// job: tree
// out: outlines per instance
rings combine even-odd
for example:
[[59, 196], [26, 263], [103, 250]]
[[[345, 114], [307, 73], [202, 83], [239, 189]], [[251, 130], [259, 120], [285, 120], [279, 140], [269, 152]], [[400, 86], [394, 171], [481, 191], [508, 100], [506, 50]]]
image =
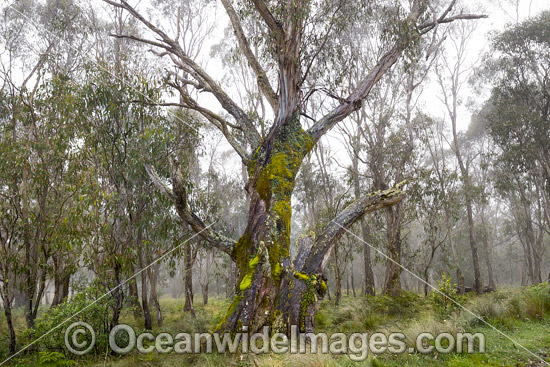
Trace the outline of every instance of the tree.
[[492, 52], [486, 67], [482, 71], [486, 81], [490, 81], [491, 95], [484, 108], [480, 113], [486, 119], [489, 132], [502, 151], [501, 158], [507, 161], [519, 172], [528, 173], [537, 178], [535, 182], [539, 188], [545, 210], [546, 225], [550, 227], [550, 138], [548, 134], [548, 126], [550, 122], [550, 72], [550, 31], [547, 26], [550, 19], [550, 11], [545, 11], [540, 14], [519, 24], [511, 26], [505, 31], [495, 37], [492, 43]]
[[[315, 313], [317, 295], [322, 295], [326, 289], [323, 272], [334, 246], [344, 231], [365, 214], [397, 203], [403, 199], [403, 181], [392, 188], [364, 196], [352, 203], [336, 216], [315, 239], [309, 239], [309, 245], [302, 245], [294, 263], [290, 257], [291, 196], [294, 190], [296, 176], [304, 159], [326, 133], [360, 107], [374, 86], [399, 59], [406, 50], [439, 24], [452, 22], [457, 19], [473, 19], [481, 16], [466, 14], [451, 15], [455, 0], [439, 14], [429, 14], [428, 1], [413, 1], [406, 6], [396, 2], [391, 4], [393, 10], [386, 15], [393, 17], [396, 33], [389, 31], [377, 62], [365, 77], [355, 82], [355, 89], [345, 98], [341, 99], [322, 117], [306, 130], [301, 126], [304, 98], [308, 93], [304, 89], [313, 63], [320, 62], [317, 56], [322, 52], [328, 53], [333, 31], [349, 32], [350, 15], [357, 14], [359, 9], [373, 12], [382, 8], [382, 4], [373, 6], [345, 2], [325, 3], [253, 0], [245, 3], [237, 11], [229, 0], [222, 1], [235, 33], [240, 49], [257, 78], [258, 89], [273, 110], [273, 123], [263, 134], [257, 131], [259, 113], [244, 111], [228, 94], [179, 44], [179, 35], [171, 37], [126, 1], [104, 0], [114, 7], [126, 10], [158, 38], [152, 39], [129, 35], [123, 35], [162, 50], [161, 54], [169, 57], [181, 73], [171, 77], [168, 83], [179, 92], [182, 107], [197, 111], [221, 131], [247, 168], [248, 181], [245, 187], [250, 200], [247, 228], [237, 242], [211, 230], [188, 206], [187, 191], [178, 167], [172, 171], [172, 188], [160, 178], [152, 167], [148, 168], [149, 174], [158, 186], [173, 202], [179, 215], [212, 246], [229, 254], [236, 263], [239, 289], [218, 329], [235, 330], [244, 324], [254, 331], [269, 323], [275, 330], [288, 331], [291, 325], [299, 325], [303, 331], [314, 327], [311, 315]], [[256, 40], [262, 47], [260, 59], [252, 51], [244, 27], [246, 20], [261, 22], [263, 31]], [[225, 111], [225, 115], [215, 113], [191, 95], [188, 88], [198, 90], [213, 96]], [[268, 74], [262, 66], [262, 58], [276, 64], [277, 69]], [[271, 85], [275, 79], [278, 85], [277, 90]]]
[[448, 56], [440, 58], [441, 62], [436, 69], [443, 97], [443, 101], [446, 107], [448, 116], [450, 120], [452, 129], [452, 148], [455, 154], [460, 171], [463, 184], [464, 200], [468, 225], [469, 243], [472, 256], [472, 262], [474, 273], [474, 288], [477, 293], [482, 293], [482, 282], [478, 251], [478, 243], [475, 237], [474, 208], [474, 203], [476, 191], [472, 181], [471, 164], [474, 158], [475, 154], [471, 154], [465, 147], [459, 136], [457, 129], [457, 124], [459, 117], [460, 91], [467, 79], [467, 75], [473, 71], [472, 65], [466, 65], [465, 61], [465, 57], [468, 51], [468, 43], [475, 29], [474, 23], [460, 23], [449, 36], [454, 37], [454, 48], [451, 54], [455, 56]]

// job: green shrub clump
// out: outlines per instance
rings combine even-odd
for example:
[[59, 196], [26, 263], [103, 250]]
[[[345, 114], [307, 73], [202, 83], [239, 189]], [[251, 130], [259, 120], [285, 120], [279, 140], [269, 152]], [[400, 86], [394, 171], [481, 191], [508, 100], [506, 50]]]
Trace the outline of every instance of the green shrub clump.
[[430, 300], [435, 310], [440, 316], [445, 317], [449, 315], [460, 308], [459, 304], [463, 304], [465, 298], [457, 294], [457, 288], [456, 284], [452, 283], [452, 279], [444, 274], [443, 274], [441, 280], [437, 282], [438, 284], [438, 290], [430, 293]]
[[[110, 308], [112, 300], [109, 296], [99, 299], [105, 292], [104, 288], [96, 284], [92, 284], [63, 303], [49, 310], [37, 319], [33, 328], [25, 331], [23, 337], [32, 342], [36, 341], [34, 345], [39, 351], [54, 352], [57, 353], [45, 353], [41, 355], [45, 365], [51, 365], [55, 360], [59, 359], [59, 353], [66, 355], [70, 354], [65, 345], [65, 331], [73, 322], [84, 322], [89, 324], [94, 330], [96, 339], [94, 348], [89, 353], [102, 353], [108, 345], [108, 338], [110, 323]], [[82, 335], [81, 338], [90, 338], [90, 335]]]

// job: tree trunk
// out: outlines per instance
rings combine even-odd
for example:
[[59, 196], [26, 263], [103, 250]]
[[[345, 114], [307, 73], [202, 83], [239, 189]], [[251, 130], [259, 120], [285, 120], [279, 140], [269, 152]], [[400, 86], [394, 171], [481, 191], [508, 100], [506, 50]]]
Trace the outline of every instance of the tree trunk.
[[54, 307], [62, 303], [67, 299], [69, 295], [70, 277], [70, 273], [64, 270], [59, 269], [54, 272], [54, 296], [50, 307]]
[[[141, 271], [141, 293], [144, 321], [144, 327], [147, 331], [152, 329], [152, 321], [150, 313], [148, 298], [149, 296], [147, 284], [147, 271]], [[140, 246], [138, 249], [138, 258], [139, 264], [141, 269], [144, 269], [145, 265], [145, 261], [144, 260], [142, 247]]]
[[227, 270], [225, 289], [225, 296], [226, 298], [230, 298], [234, 296], [236, 287], [236, 282], [234, 264], [232, 261], [231, 263]]
[[374, 274], [372, 266], [371, 253], [370, 243], [368, 243], [368, 234], [369, 236], [368, 226], [365, 220], [362, 218], [361, 223], [362, 238], [364, 239], [363, 249], [364, 269], [364, 280], [365, 294], [375, 296], [375, 283]]
[[184, 279], [184, 300], [185, 298], [184, 307], [184, 312], [190, 312], [194, 317], [195, 313], [193, 303], [194, 299], [193, 288], [193, 259], [191, 243], [187, 242], [184, 246], [184, 273], [183, 271]]
[[338, 246], [334, 246], [332, 259], [333, 265], [332, 269], [335, 280], [335, 289], [334, 302], [335, 306], [339, 306], [341, 301], [342, 291], [342, 275], [340, 267], [338, 252]]
[[128, 286], [128, 291], [129, 293], [128, 298], [128, 302], [129, 306], [133, 309], [134, 317], [134, 318], [139, 319], [143, 316], [143, 310], [139, 301], [139, 296], [137, 283], [135, 278], [133, 278], [129, 281]]
[[301, 238], [298, 256], [291, 262], [289, 251], [291, 208], [290, 201], [300, 163], [310, 148], [309, 136], [301, 128], [297, 113], [278, 130], [278, 138], [268, 138], [249, 165], [249, 181], [246, 187], [250, 197], [249, 219], [247, 229], [235, 246], [235, 253], [239, 283], [238, 292], [228, 310], [226, 316], [218, 326], [218, 330], [236, 330], [246, 324], [252, 332], [267, 324], [271, 325], [273, 331], [289, 332], [292, 325], [297, 325], [303, 331], [314, 331], [314, 318], [318, 308], [318, 300], [324, 296], [327, 289], [326, 280], [323, 271], [340, 235], [364, 214], [399, 202], [403, 196], [399, 187], [364, 197], [354, 202], [335, 218], [314, 241], [309, 237]]
[[390, 259], [387, 261], [384, 288], [384, 293], [393, 296], [398, 296], [401, 291], [401, 282], [400, 278], [401, 274], [401, 267], [397, 264], [401, 264], [401, 235], [400, 231], [401, 227], [401, 223], [402, 209], [400, 204], [397, 204], [393, 207], [386, 208], [387, 237], [388, 241], [388, 255]]
[[154, 265], [153, 267], [148, 269], [149, 278], [150, 282], [151, 289], [150, 294], [150, 302], [154, 305], [156, 313], [156, 319], [158, 327], [162, 327], [163, 321], [162, 313], [157, 290], [158, 280], [158, 276], [160, 268], [160, 262]]
[[488, 289], [492, 291], [496, 290], [496, 286], [495, 284], [493, 270], [490, 251], [488, 244], [485, 244], [485, 257], [488, 274]]
[[487, 225], [485, 218], [485, 204], [482, 208], [481, 215], [482, 226], [483, 236], [482, 241], [483, 239], [484, 255], [487, 269], [488, 277], [488, 290], [493, 292], [496, 288], [494, 277], [492, 261], [491, 250], [489, 242], [489, 235]]
[[112, 291], [111, 295], [114, 301], [112, 306], [113, 312], [113, 316], [110, 325], [110, 329], [118, 325], [120, 316], [123, 306], [124, 298], [124, 294], [120, 286], [121, 282], [121, 266], [118, 259], [116, 259], [113, 267], [114, 273], [115, 287], [114, 291]]
[[9, 291], [6, 287], [8, 286], [5, 283], [2, 288], [2, 299], [4, 311], [8, 328], [9, 340], [9, 351], [10, 355], [16, 354], [16, 336], [13, 324], [12, 307], [12, 301], [10, 298]]
[[356, 298], [356, 292], [354, 282], [354, 276], [353, 265], [353, 261], [350, 261], [350, 279], [352, 291], [353, 297]]
[[208, 282], [201, 286], [201, 288], [203, 301], [203, 305], [207, 305], [208, 303], [208, 289], [209, 287]]
[[[472, 201], [470, 197], [471, 193], [466, 193], [466, 205], [468, 221], [469, 235], [469, 239], [473, 262], [474, 276], [474, 288], [477, 294], [481, 294], [483, 290], [482, 288], [481, 275], [479, 261], [478, 250], [474, 235], [474, 226], [472, 205]], [[466, 190], [470, 189], [468, 183]]]
[[424, 270], [424, 285], [423, 283], [424, 296], [427, 297], [429, 292], [429, 269], [427, 266]]

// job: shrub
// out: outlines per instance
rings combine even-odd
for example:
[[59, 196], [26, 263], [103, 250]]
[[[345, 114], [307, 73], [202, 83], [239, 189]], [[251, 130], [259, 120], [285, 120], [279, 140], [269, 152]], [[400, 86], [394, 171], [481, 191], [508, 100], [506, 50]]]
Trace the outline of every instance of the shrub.
[[39, 367], [65, 367], [72, 366], [77, 363], [73, 361], [67, 360], [64, 354], [57, 352], [50, 352], [44, 351], [39, 353]]
[[[110, 298], [106, 297], [96, 302], [100, 296], [104, 294], [104, 289], [96, 284], [93, 284], [77, 294], [67, 301], [49, 310], [42, 316], [37, 319], [33, 328], [25, 331], [23, 337], [29, 339], [29, 341], [36, 341], [35, 345], [41, 350], [54, 351], [64, 353], [68, 352], [64, 341], [65, 331], [73, 322], [87, 322], [93, 329], [96, 336], [95, 351], [105, 350], [108, 345]], [[57, 354], [43, 354], [45, 360], [53, 360], [57, 358]]]
[[430, 293], [430, 299], [433, 305], [435, 310], [439, 315], [444, 317], [449, 315], [461, 307], [458, 305], [464, 303], [464, 297], [457, 295], [456, 288], [456, 284], [452, 283], [451, 277], [447, 277], [444, 273], [442, 276], [442, 280], [438, 281], [438, 291], [434, 291]]
[[[494, 297], [484, 297], [476, 299], [469, 307], [472, 312], [486, 322], [492, 325], [500, 328], [504, 327], [508, 328], [514, 326], [508, 310], [508, 306], [503, 298], [496, 298]], [[470, 326], [479, 325], [483, 323], [479, 318], [472, 316], [469, 322]], [[497, 300], [502, 299], [502, 301]]]
[[550, 287], [548, 283], [541, 283], [531, 287], [526, 290], [524, 294], [525, 304], [525, 311], [531, 318], [536, 319], [541, 319], [550, 314]]
[[418, 312], [420, 304], [420, 297], [414, 293], [403, 290], [399, 296], [391, 297], [386, 295], [378, 296], [367, 296], [364, 310], [367, 314], [374, 313], [381, 313], [393, 316], [409, 316], [414, 315]]

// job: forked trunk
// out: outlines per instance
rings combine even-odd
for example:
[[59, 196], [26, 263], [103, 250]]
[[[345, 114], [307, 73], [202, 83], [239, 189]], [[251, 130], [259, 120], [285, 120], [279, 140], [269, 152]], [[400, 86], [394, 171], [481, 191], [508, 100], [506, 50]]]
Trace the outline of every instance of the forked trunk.
[[291, 201], [296, 175], [305, 156], [312, 148], [312, 138], [300, 127], [298, 111], [283, 123], [275, 136], [269, 136], [248, 164], [249, 178], [246, 188], [250, 197], [250, 204], [247, 228], [235, 246], [234, 251], [236, 261], [238, 284], [237, 293], [224, 318], [218, 326], [218, 330], [236, 331], [247, 325], [249, 331], [253, 332], [266, 325], [271, 326], [272, 332], [289, 332], [291, 326], [296, 325], [302, 332], [313, 331], [315, 315], [318, 309], [318, 301], [325, 295], [327, 288], [326, 279], [323, 273], [335, 243], [345, 230], [364, 214], [399, 202], [404, 197], [399, 187], [369, 195], [354, 202], [333, 219], [317, 237], [304, 237], [299, 240], [299, 252], [295, 259], [291, 260], [289, 251], [290, 239]]

